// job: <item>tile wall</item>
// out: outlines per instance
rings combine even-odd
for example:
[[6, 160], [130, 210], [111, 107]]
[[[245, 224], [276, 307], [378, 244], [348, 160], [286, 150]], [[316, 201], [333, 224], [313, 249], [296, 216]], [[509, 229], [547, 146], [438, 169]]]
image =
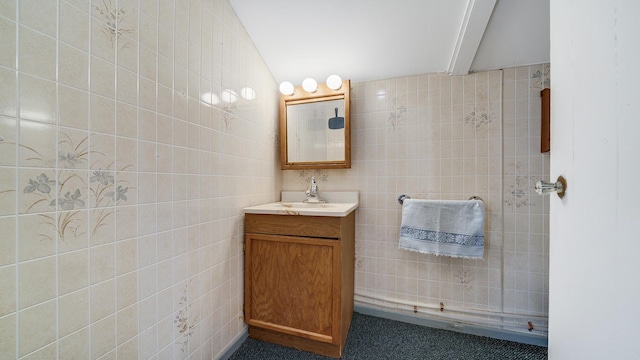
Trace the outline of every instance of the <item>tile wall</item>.
[[278, 200], [282, 174], [279, 168], [277, 120], [278, 102], [277, 85], [226, 0], [58, 0], [3, 0], [0, 5], [0, 290], [0, 359], [212, 359], [245, 332], [242, 316], [242, 206]]
[[[548, 203], [533, 191], [535, 180], [548, 177], [548, 154], [540, 154], [540, 90], [549, 84], [549, 65], [536, 65], [457, 76], [433, 74], [352, 84], [352, 169], [345, 170], [284, 171], [284, 190], [304, 190], [312, 174], [318, 179], [320, 190], [359, 190], [360, 204], [357, 216], [356, 249], [356, 303], [398, 311], [412, 311], [414, 305], [428, 315], [519, 331], [528, 331], [528, 321], [533, 321], [536, 334], [545, 336], [548, 308]], [[457, 259], [412, 253], [397, 249], [401, 214], [397, 198], [402, 194], [425, 199], [467, 199], [473, 195], [484, 199], [487, 217], [484, 261]], [[446, 311], [439, 311], [442, 303]]]

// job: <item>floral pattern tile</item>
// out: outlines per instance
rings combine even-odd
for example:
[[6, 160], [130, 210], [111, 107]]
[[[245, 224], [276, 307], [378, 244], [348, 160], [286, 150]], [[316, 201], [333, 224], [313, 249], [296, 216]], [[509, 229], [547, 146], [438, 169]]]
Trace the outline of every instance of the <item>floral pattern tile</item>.
[[96, 18], [100, 20], [101, 26], [101, 30], [107, 40], [108, 39], [114, 48], [118, 43], [119, 48], [122, 49], [126, 48], [129, 42], [127, 41], [118, 41], [125, 35], [132, 37], [135, 31], [125, 25], [125, 20], [128, 15], [128, 11], [122, 7], [116, 7], [116, 2], [111, 0], [103, 0], [92, 7]]
[[541, 90], [550, 87], [550, 64], [543, 64], [541, 70], [537, 70], [532, 74], [531, 79], [532, 80], [531, 85], [534, 88]]
[[55, 253], [56, 239], [56, 230], [55, 225], [57, 220], [55, 213], [41, 213], [37, 214], [22, 215], [18, 217], [18, 228], [21, 235], [21, 240], [18, 245], [18, 257], [20, 261], [24, 261], [52, 255]]
[[53, 125], [32, 121], [20, 120], [20, 134], [19, 153], [20, 165], [26, 167], [52, 168], [56, 166], [56, 158], [55, 154], [56, 144], [55, 128]]
[[0, 116], [0, 166], [16, 166], [16, 157], [17, 143], [16, 139], [17, 129], [16, 125], [18, 120]]
[[388, 119], [388, 123], [391, 127], [394, 130], [406, 120], [407, 116], [407, 107], [402, 101], [398, 101], [397, 95], [390, 94], [386, 96], [388, 99], [387, 103], [388, 113], [389, 111]]
[[187, 353], [189, 341], [193, 335], [197, 322], [197, 318], [191, 318], [190, 315], [191, 309], [193, 304], [189, 302], [188, 295], [188, 285], [185, 284], [178, 304], [179, 308], [175, 317], [174, 323], [178, 334], [176, 344], [182, 353]]
[[70, 169], [88, 169], [89, 145], [89, 138], [86, 132], [69, 129], [59, 130], [58, 141], [58, 167]]
[[20, 213], [30, 213], [50, 211], [56, 209], [51, 207], [52, 201], [54, 205], [57, 198], [57, 189], [55, 171], [53, 170], [25, 169], [20, 171], [19, 184], [20, 193], [19, 198]]

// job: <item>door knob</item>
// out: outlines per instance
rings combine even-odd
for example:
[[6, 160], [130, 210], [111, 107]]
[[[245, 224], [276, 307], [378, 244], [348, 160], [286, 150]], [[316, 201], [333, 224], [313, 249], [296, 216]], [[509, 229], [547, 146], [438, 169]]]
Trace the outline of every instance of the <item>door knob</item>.
[[567, 186], [566, 180], [563, 176], [559, 176], [556, 182], [554, 183], [549, 182], [541, 181], [536, 182], [535, 187], [536, 192], [541, 195], [550, 194], [548, 193], [556, 192], [559, 197], [563, 199]]

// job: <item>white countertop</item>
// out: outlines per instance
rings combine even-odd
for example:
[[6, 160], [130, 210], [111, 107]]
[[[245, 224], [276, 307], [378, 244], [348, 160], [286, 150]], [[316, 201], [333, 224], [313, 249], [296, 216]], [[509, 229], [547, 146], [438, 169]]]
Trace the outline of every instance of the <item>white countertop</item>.
[[357, 191], [353, 192], [320, 192], [319, 197], [327, 202], [323, 203], [305, 203], [302, 201], [306, 199], [304, 192], [283, 191], [281, 197], [282, 201], [248, 207], [243, 209], [244, 213], [263, 214], [286, 215], [321, 216], [342, 217], [346, 216], [359, 207], [359, 195]]

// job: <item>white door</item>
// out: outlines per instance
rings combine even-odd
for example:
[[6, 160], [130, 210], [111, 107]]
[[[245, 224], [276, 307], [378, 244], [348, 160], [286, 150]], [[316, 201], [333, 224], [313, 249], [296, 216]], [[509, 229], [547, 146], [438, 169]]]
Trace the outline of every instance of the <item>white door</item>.
[[568, 182], [567, 193], [563, 200], [552, 194], [550, 213], [550, 270], [549, 359], [640, 359], [640, 0], [552, 0], [550, 4], [552, 93], [551, 104], [552, 139], [551, 148], [551, 181], [564, 174]]

